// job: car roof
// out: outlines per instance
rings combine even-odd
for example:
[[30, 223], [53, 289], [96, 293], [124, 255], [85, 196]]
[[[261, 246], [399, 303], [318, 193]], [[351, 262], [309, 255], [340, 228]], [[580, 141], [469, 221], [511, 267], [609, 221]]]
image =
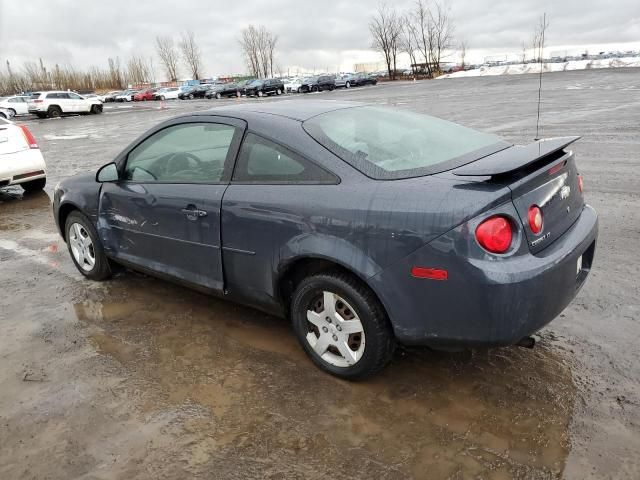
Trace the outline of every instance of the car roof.
[[304, 121], [321, 114], [337, 110], [364, 106], [365, 104], [354, 102], [327, 100], [308, 100], [288, 100], [263, 103], [259, 102], [219, 107], [214, 108], [209, 111], [212, 114], [243, 117], [243, 114], [250, 113], [266, 114], [284, 117], [300, 121]]

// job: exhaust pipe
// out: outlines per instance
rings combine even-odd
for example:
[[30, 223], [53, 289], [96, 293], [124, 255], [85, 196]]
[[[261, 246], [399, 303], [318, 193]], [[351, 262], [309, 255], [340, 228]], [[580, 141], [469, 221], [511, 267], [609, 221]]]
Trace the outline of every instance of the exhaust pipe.
[[515, 345], [526, 348], [533, 349], [536, 343], [536, 339], [532, 336], [528, 336], [523, 338]]

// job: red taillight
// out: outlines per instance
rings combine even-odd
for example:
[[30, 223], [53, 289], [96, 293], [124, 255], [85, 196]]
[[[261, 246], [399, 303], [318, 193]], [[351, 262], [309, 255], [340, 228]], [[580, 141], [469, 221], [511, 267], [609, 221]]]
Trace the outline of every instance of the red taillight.
[[39, 148], [35, 138], [27, 127], [27, 126], [23, 125], [19, 125], [19, 127], [22, 131], [24, 137], [30, 149], [37, 149]]
[[43, 103], [43, 100], [37, 99], [32, 101], [34, 102], [32, 103]]
[[500, 216], [495, 216], [489, 218], [481, 223], [476, 229], [476, 238], [479, 244], [486, 250], [493, 253], [503, 253], [507, 251], [511, 245], [513, 236], [512, 227], [511, 223], [507, 218]]
[[420, 278], [436, 280], [448, 280], [448, 270], [429, 268], [413, 266], [411, 270], [411, 275], [416, 278]]
[[531, 231], [535, 234], [539, 234], [542, 230], [543, 226], [543, 219], [542, 212], [538, 206], [532, 205], [528, 211], [528, 220]]
[[578, 185], [580, 193], [583, 193], [584, 186], [583, 181], [583, 177], [580, 175], [578, 175]]

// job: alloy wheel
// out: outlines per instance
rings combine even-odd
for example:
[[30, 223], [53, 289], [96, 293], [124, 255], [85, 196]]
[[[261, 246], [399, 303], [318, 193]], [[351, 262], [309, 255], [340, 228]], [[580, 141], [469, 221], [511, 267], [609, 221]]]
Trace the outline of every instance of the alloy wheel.
[[310, 346], [321, 359], [330, 364], [337, 367], [349, 367], [354, 365], [363, 357], [365, 346], [365, 337], [363, 325], [355, 310], [341, 297], [331, 291], [324, 291], [312, 301], [307, 310], [307, 323], [309, 328], [306, 339]]
[[74, 223], [69, 227], [68, 239], [72, 254], [78, 265], [85, 271], [90, 271], [95, 267], [96, 259], [94, 245], [88, 232], [82, 224]]

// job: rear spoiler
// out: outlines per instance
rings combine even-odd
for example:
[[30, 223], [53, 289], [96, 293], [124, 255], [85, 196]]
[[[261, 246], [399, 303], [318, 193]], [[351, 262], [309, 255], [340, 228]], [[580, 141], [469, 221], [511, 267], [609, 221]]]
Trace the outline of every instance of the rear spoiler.
[[514, 172], [528, 166], [546, 156], [561, 150], [581, 138], [578, 136], [572, 136], [568, 137], [559, 137], [540, 140], [525, 146], [513, 146], [487, 156], [456, 169], [452, 173], [458, 176], [497, 176]]

